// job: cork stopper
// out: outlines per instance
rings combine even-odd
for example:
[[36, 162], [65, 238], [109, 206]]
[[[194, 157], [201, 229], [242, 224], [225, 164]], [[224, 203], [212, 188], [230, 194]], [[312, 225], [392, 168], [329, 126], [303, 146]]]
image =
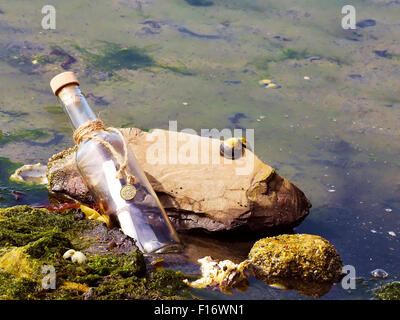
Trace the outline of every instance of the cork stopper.
[[50, 86], [54, 94], [57, 95], [60, 89], [61, 89], [65, 86], [70, 84], [74, 84], [79, 85], [79, 82], [77, 78], [73, 72], [64, 72], [59, 74], [52, 78], [50, 82]]

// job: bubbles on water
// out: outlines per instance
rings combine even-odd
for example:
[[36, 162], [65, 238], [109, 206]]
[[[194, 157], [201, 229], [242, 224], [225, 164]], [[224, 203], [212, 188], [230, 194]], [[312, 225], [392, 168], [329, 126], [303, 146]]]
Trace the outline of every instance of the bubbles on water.
[[329, 187], [328, 192], [332, 193], [336, 192], [336, 188], [333, 184], [331, 187], [330, 185], [330, 189]]
[[376, 269], [372, 271], [371, 270], [371, 274], [374, 278], [378, 278], [383, 279], [387, 278], [389, 274], [384, 270], [382, 269]]

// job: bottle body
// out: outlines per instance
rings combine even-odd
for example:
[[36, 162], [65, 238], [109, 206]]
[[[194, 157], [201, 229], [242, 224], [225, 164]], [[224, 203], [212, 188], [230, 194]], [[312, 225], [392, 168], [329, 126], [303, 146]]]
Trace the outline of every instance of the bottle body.
[[[179, 239], [157, 196], [131, 150], [120, 135], [113, 131], [101, 130], [90, 134], [93, 138], [83, 138], [78, 147], [76, 154], [76, 163], [79, 171], [88, 188], [93, 195], [102, 212], [115, 218], [119, 221], [122, 231], [135, 240], [140, 250], [147, 253], [162, 253], [180, 250]], [[84, 124], [97, 119], [88, 105], [78, 86], [72, 85], [61, 88], [58, 96], [75, 129]], [[119, 159], [124, 157], [125, 151], [129, 155], [126, 164], [126, 169], [135, 179], [131, 181], [124, 175], [118, 177], [117, 172], [121, 165]], [[134, 191], [133, 197], [126, 198], [121, 191], [127, 186]], [[104, 140], [105, 144], [98, 142]]]

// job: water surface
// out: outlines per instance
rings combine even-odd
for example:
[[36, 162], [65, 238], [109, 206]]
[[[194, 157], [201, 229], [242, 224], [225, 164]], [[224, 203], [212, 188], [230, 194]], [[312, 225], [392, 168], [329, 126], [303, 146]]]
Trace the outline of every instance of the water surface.
[[[362, 24], [355, 30], [342, 30], [341, 25], [341, 8], [348, 2], [327, 0], [277, 1], [247, 0], [209, 0], [205, 6], [188, 4], [195, 1], [173, 0], [52, 1], [57, 11], [57, 30], [42, 30], [41, 1], [4, 0], [0, 5], [0, 156], [15, 162], [27, 163], [46, 162], [51, 155], [72, 145], [71, 129], [48, 85], [50, 79], [59, 72], [70, 70], [77, 73], [89, 102], [97, 114], [109, 125], [148, 128], [168, 128], [168, 120], [178, 120], [178, 129], [192, 128], [199, 132], [201, 128], [255, 128], [255, 154], [304, 191], [313, 205], [310, 215], [294, 232], [322, 235], [337, 248], [345, 264], [354, 265], [358, 276], [366, 280], [354, 290], [345, 290], [338, 284], [322, 299], [370, 299], [370, 290], [380, 283], [371, 280], [370, 271], [381, 267], [389, 273], [388, 282], [400, 275], [399, 243], [400, 231], [400, 124], [400, 99], [397, 91], [400, 86], [400, 4], [395, 1], [372, 0], [351, 2], [356, 9], [358, 22], [368, 19], [374, 20], [376, 25]], [[210, 290], [197, 293], [201, 296], [220, 299], [307, 299], [294, 291], [280, 291], [252, 279], [249, 291], [228, 296]], [[218, 257], [245, 257], [253, 241], [237, 239], [233, 240], [188, 237], [194, 248], [207, 248], [207, 242]], [[2, 173], [0, 206], [18, 204], [9, 193], [13, 188]], [[260, 79], [272, 79], [280, 85], [281, 89], [268, 89], [257, 85]], [[197, 270], [195, 264], [176, 266], [189, 271]], [[4, 172], [8, 171], [5, 160], [0, 163]], [[238, 249], [232, 250], [232, 241]]]

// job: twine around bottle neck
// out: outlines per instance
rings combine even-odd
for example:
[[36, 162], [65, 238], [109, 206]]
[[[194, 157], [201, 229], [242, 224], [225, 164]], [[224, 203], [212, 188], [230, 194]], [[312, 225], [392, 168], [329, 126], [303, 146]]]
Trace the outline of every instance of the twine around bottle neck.
[[[73, 136], [74, 141], [78, 146], [83, 140], [90, 139], [94, 140], [105, 147], [112, 155], [116, 160], [119, 166], [116, 176], [117, 180], [118, 179], [126, 178], [127, 184], [133, 184], [135, 181], [135, 177], [130, 174], [127, 169], [128, 159], [128, 147], [126, 141], [121, 132], [121, 131], [115, 128], [111, 127], [106, 128], [101, 120], [97, 119], [95, 120], [89, 121], [79, 127], [74, 131]], [[121, 137], [123, 144], [124, 153], [123, 158], [115, 149], [111, 144], [103, 139], [96, 136], [96, 134], [101, 131], [117, 133]]]

